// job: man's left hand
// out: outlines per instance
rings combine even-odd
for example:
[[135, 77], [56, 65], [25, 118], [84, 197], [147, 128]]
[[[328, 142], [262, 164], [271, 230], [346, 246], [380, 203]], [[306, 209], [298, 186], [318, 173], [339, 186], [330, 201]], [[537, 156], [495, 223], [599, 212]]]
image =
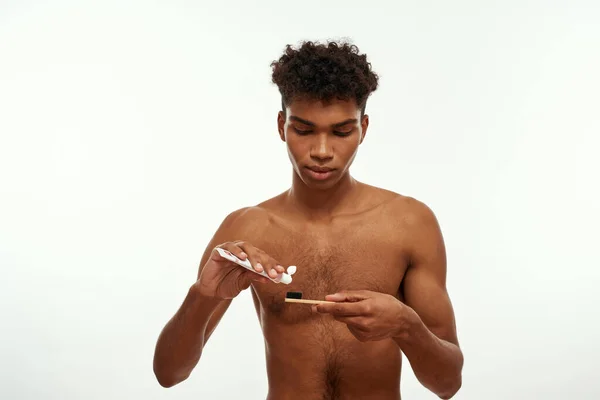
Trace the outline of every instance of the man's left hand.
[[370, 291], [363, 290], [359, 291], [346, 291], [326, 296], [325, 300], [336, 303], [323, 303], [312, 307], [314, 311], [325, 314], [329, 314], [338, 321], [345, 323], [352, 334], [361, 342], [382, 340], [388, 338], [405, 336], [409, 331], [417, 316], [414, 310], [400, 302], [397, 298], [387, 294]]

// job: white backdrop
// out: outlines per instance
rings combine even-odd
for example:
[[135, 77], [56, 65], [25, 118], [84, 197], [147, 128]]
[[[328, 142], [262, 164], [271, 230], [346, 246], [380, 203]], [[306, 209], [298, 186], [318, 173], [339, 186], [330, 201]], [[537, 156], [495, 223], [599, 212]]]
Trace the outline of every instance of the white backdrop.
[[[435, 210], [446, 238], [449, 259], [448, 286], [456, 310], [459, 335], [465, 355], [464, 384], [456, 399], [599, 399], [598, 367], [600, 328], [595, 290], [600, 282], [598, 246], [600, 146], [600, 7], [597, 2], [393, 2], [384, 1], [214, 2], [164, 1], [1, 1], [0, 5], [0, 303], [2, 330], [0, 342], [0, 399], [264, 399], [267, 387], [262, 338], [249, 293], [243, 293], [231, 307], [209, 343], [198, 367], [187, 381], [169, 390], [158, 386], [151, 369], [156, 336], [181, 303], [195, 276], [202, 251], [223, 217], [232, 210], [261, 201], [288, 188], [292, 171], [275, 126], [280, 97], [270, 81], [269, 63], [279, 56], [285, 45], [303, 40], [349, 37], [370, 57], [382, 85], [367, 104], [372, 126], [351, 171], [360, 180], [418, 198]], [[406, 362], [402, 387], [405, 400], [436, 398], [419, 385]], [[218, 189], [221, 180], [235, 179], [239, 193]]]

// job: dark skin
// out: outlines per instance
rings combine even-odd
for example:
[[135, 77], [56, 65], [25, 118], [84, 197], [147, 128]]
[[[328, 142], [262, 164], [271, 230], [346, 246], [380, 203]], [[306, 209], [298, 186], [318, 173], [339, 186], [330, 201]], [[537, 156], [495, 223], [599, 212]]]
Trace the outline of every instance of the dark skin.
[[[277, 116], [280, 137], [286, 144], [294, 172], [291, 189], [260, 204], [232, 212], [223, 222], [206, 248], [200, 264], [197, 281], [192, 284], [182, 305], [162, 331], [156, 347], [154, 366], [156, 377], [163, 386], [170, 387], [187, 379], [201, 358], [202, 350], [233, 299], [243, 290], [251, 290], [265, 340], [269, 388], [268, 399], [400, 399], [401, 351], [405, 354], [421, 384], [441, 398], [450, 399], [460, 389], [463, 358], [457, 338], [453, 308], [446, 289], [446, 258], [443, 238], [433, 211], [417, 200], [359, 182], [350, 176], [349, 169], [366, 134], [369, 121], [353, 101], [324, 102], [297, 99]], [[297, 265], [291, 285], [277, 284], [221, 258], [215, 249], [218, 245], [244, 259], [249, 258], [256, 271], [264, 270], [274, 276], [289, 265]], [[332, 301], [316, 306], [284, 302], [286, 291], [301, 291], [304, 298]], [[321, 167], [333, 168], [327, 177], [309, 170]]]

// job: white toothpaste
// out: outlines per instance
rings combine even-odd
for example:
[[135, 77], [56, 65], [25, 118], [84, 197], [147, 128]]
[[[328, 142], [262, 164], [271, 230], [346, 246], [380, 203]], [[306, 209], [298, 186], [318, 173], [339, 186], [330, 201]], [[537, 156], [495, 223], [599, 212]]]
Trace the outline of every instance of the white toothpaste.
[[280, 283], [289, 284], [292, 282], [292, 276], [296, 271], [296, 266], [289, 266], [286, 271], [288, 272], [280, 273], [274, 278], [270, 277], [264, 270], [260, 272], [256, 271], [252, 266], [248, 259], [244, 260], [240, 259], [230, 252], [221, 248], [217, 247], [217, 250], [221, 256], [251, 271], [255, 273], [263, 276], [267, 278], [276, 283]]

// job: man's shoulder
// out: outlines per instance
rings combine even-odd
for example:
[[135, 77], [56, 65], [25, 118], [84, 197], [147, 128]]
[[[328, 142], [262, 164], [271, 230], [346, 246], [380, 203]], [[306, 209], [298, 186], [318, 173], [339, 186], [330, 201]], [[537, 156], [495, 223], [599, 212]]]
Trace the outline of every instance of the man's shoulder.
[[386, 206], [387, 210], [385, 211], [391, 211], [408, 222], [416, 222], [420, 220], [431, 218], [434, 214], [432, 209], [423, 201], [415, 197], [397, 192], [393, 190], [385, 188], [369, 185], [366, 186], [370, 196], [379, 198], [382, 205]]
[[229, 212], [223, 220], [221, 228], [238, 235], [244, 236], [258, 233], [268, 228], [273, 222], [276, 216], [273, 210], [277, 209], [278, 205], [281, 200], [281, 195], [267, 199], [255, 205], [244, 206]]
[[424, 255], [436, 252], [444, 246], [440, 226], [437, 218], [431, 207], [423, 201], [413, 196], [405, 195], [394, 193], [386, 204], [382, 214], [385, 219], [385, 223], [381, 225], [387, 227], [393, 236], [399, 239], [412, 259], [418, 259]]
[[414, 223], [421, 223], [427, 220], [435, 217], [433, 210], [423, 201], [414, 197], [399, 195], [395, 202], [394, 206], [399, 210], [402, 211], [402, 215], [406, 218], [407, 222]]
[[261, 205], [255, 205], [251, 206], [245, 206], [234, 210], [228, 213], [223, 220], [222, 224], [222, 228], [232, 232], [240, 233], [254, 231], [261, 229], [267, 226], [270, 219], [270, 215], [267, 209]]

